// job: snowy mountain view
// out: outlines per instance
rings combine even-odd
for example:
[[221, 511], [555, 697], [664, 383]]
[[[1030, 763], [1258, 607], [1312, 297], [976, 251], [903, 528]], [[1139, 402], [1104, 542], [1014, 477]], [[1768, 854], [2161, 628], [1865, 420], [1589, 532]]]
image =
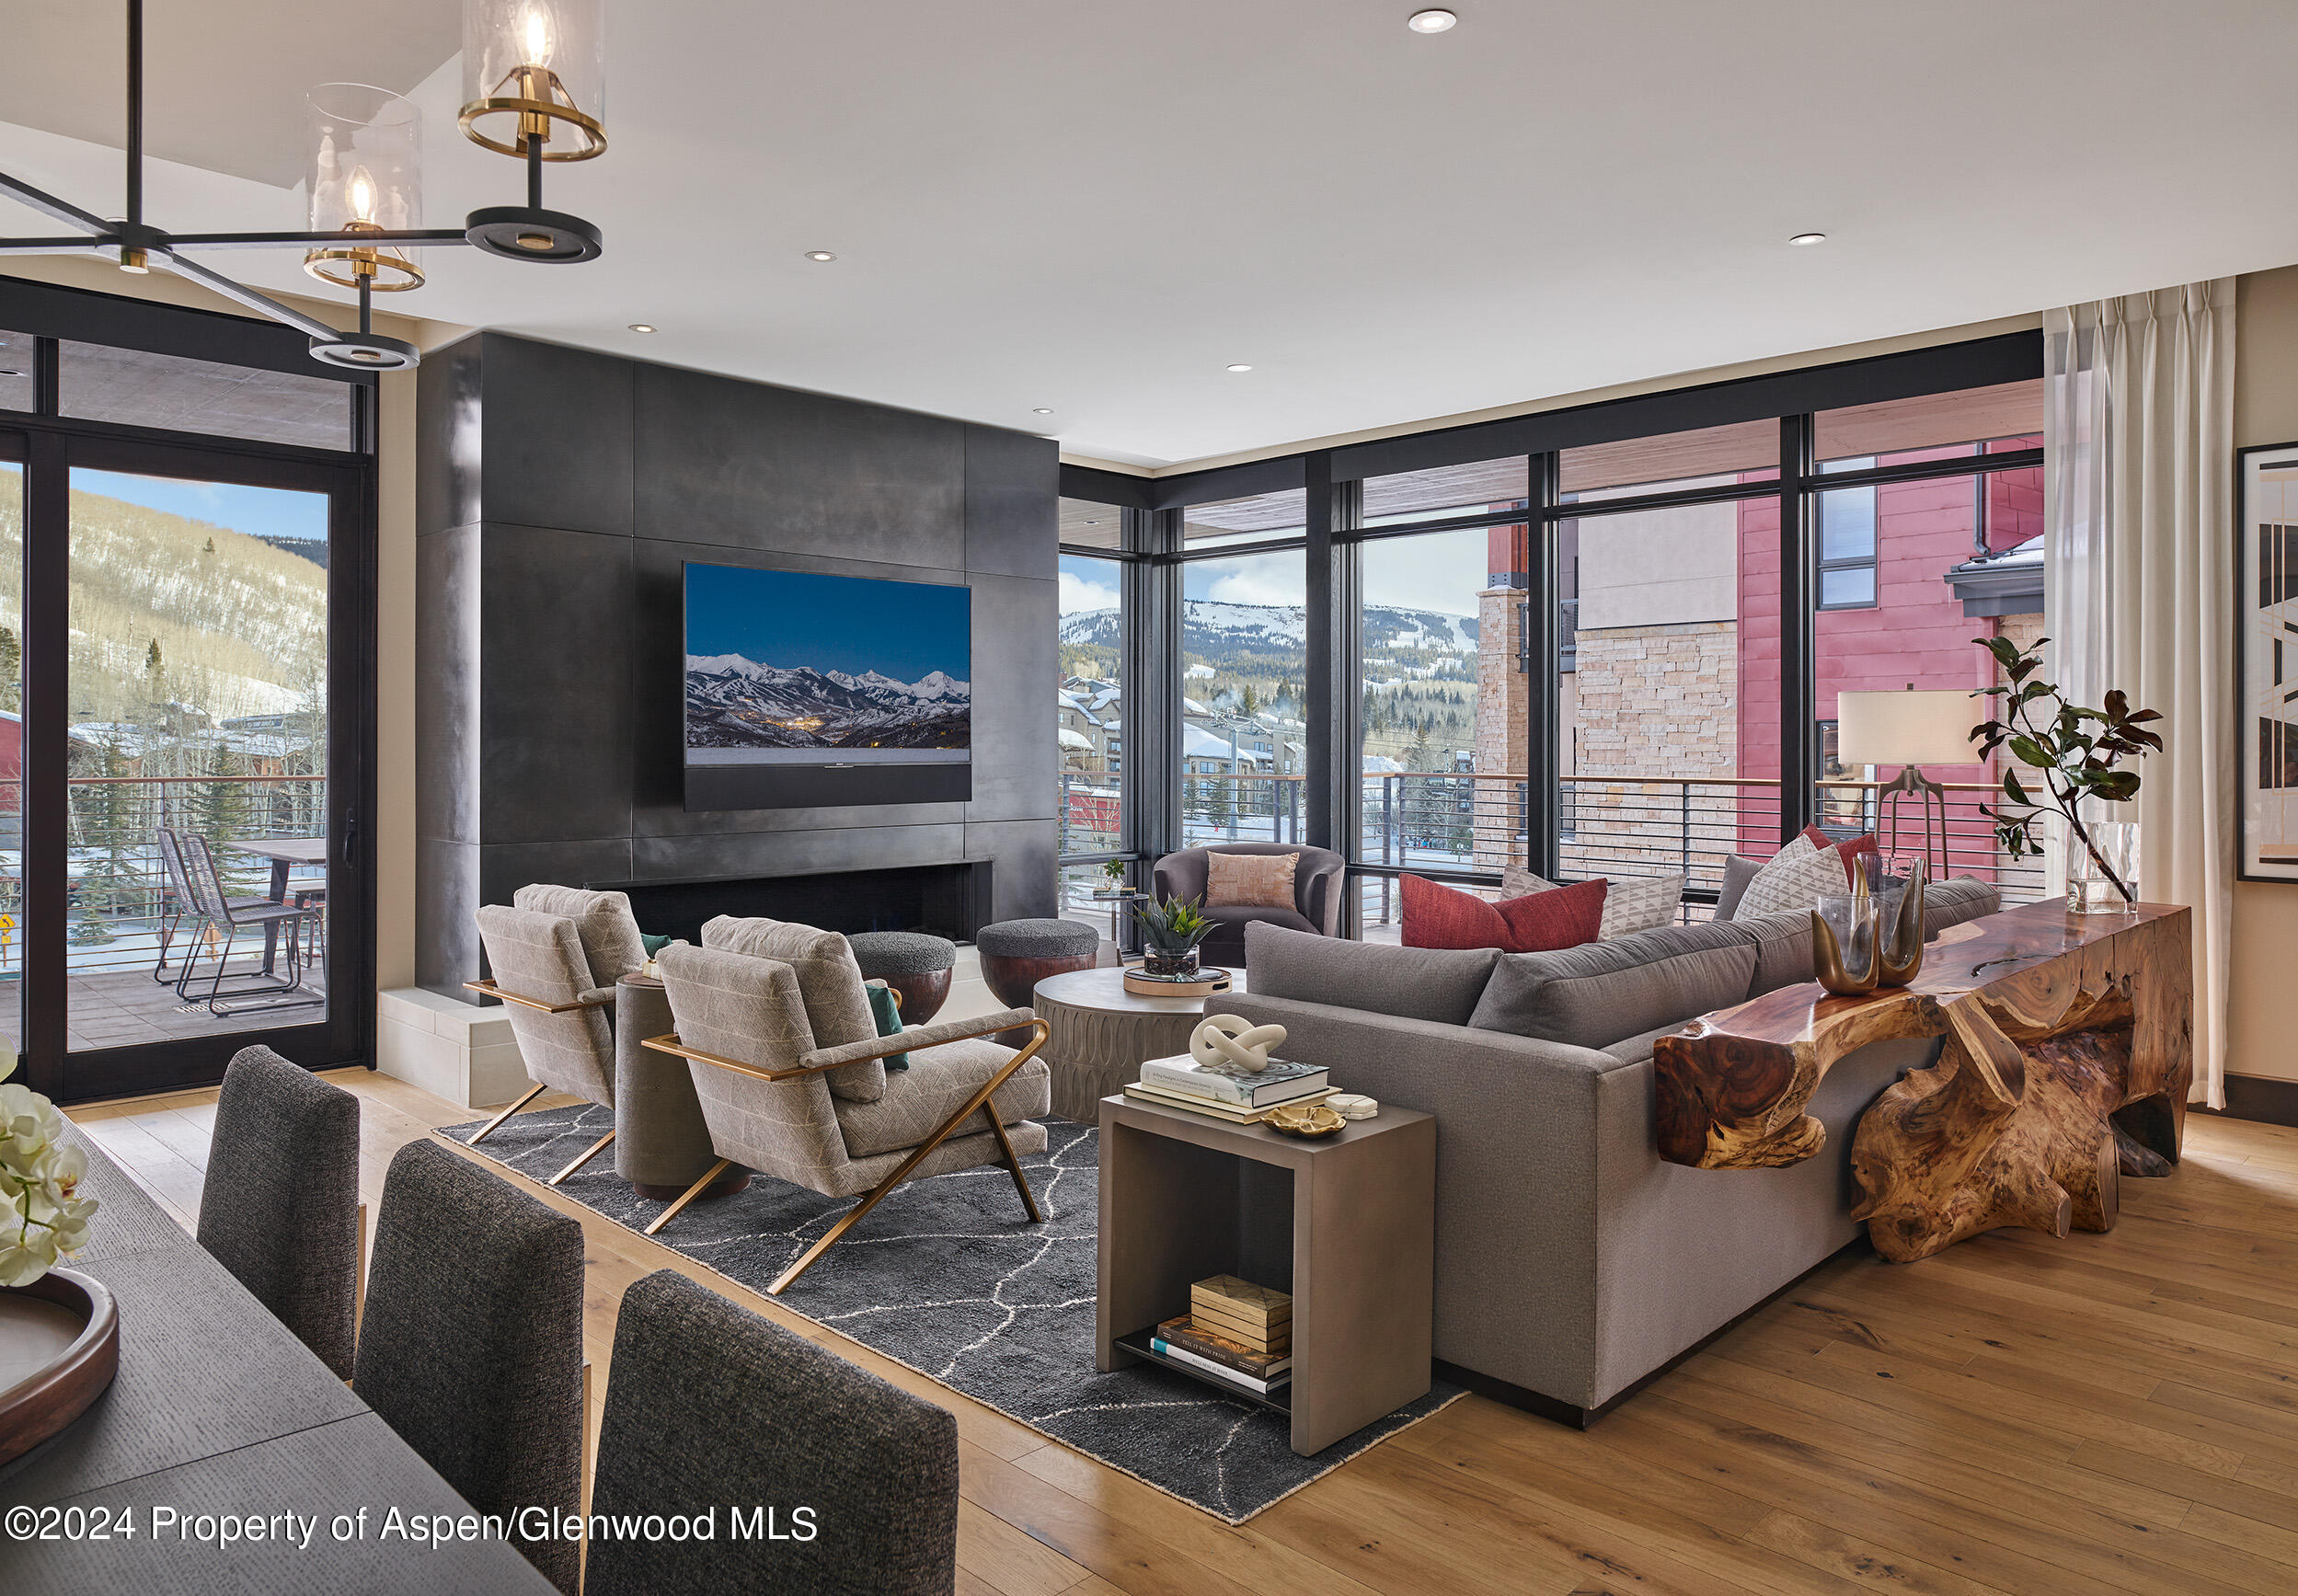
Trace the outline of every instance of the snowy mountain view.
[[[1296, 672], [1306, 648], [1305, 610], [1300, 605], [1255, 605], [1190, 598], [1183, 605], [1183, 650], [1186, 661], [1219, 670], [1254, 660], [1291, 661]], [[1415, 665], [1430, 665], [1447, 655], [1472, 665], [1477, 645], [1478, 623], [1474, 617], [1370, 604], [1364, 610], [1364, 650], [1368, 662], [1411, 654]], [[1075, 613], [1063, 619], [1061, 636], [1064, 644], [1116, 649], [1120, 628], [1120, 611], [1107, 608]]]
[[819, 757], [827, 749], [888, 763], [969, 750], [971, 740], [971, 687], [938, 670], [906, 683], [872, 670], [862, 674], [763, 665], [737, 653], [688, 657], [685, 680], [686, 741], [690, 750], [747, 751], [748, 759], [765, 764]]

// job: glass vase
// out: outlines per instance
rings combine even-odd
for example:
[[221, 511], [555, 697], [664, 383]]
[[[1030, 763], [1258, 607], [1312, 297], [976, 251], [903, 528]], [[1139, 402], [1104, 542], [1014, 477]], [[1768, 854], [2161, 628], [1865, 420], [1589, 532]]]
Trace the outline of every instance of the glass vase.
[[1153, 977], [1177, 980], [1190, 979], [1199, 975], [1201, 963], [1200, 948], [1193, 947], [1178, 952], [1162, 951], [1154, 947], [1146, 948], [1143, 955], [1143, 973]]
[[[2138, 822], [2126, 821], [2085, 821], [2090, 846], [2068, 826], [2064, 838], [2068, 912], [2074, 913], [2125, 913], [2137, 897], [2140, 859]], [[2113, 880], [2118, 878], [2131, 896], [2127, 901]]]

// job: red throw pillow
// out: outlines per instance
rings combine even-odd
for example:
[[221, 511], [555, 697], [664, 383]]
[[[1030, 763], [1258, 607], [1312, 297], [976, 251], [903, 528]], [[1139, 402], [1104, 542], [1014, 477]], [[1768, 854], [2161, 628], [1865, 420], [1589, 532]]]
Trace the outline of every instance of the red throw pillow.
[[1851, 873], [1859, 867], [1856, 855], [1861, 854], [1879, 854], [1878, 837], [1871, 832], [1840, 843], [1834, 842], [1815, 824], [1806, 826], [1801, 835], [1816, 848], [1835, 847], [1844, 865], [1847, 879], [1851, 878]]
[[1506, 952], [1543, 952], [1576, 947], [1597, 940], [1609, 882], [1596, 879], [1491, 903], [1471, 894], [1408, 874], [1401, 878], [1404, 946], [1456, 949], [1498, 948]]

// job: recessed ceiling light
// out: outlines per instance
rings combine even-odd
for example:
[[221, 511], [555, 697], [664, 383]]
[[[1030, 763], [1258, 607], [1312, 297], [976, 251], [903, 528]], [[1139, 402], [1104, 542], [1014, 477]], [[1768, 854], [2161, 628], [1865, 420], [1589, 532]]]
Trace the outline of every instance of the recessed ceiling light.
[[18, 369], [8, 368], [0, 370], [0, 378], [20, 378], [26, 374], [25, 371]]
[[1254, 369], [1250, 363], [1233, 363], [1225, 367], [1226, 371], [1233, 373], [1239, 373], [1250, 372]]
[[805, 252], [805, 258], [812, 261], [823, 263], [833, 261], [838, 258], [833, 251], [816, 249]]
[[1035, 408], [1032, 413], [1042, 416], [1054, 414], [1053, 408]]
[[1787, 242], [1792, 247], [1810, 247], [1825, 242], [1827, 237], [1826, 234], [1815, 232], [1809, 232], [1796, 235], [1789, 237]]
[[635, 323], [628, 325], [628, 330], [642, 334], [651, 334], [657, 331], [656, 327], [650, 324]]
[[1415, 12], [1408, 19], [1408, 27], [1416, 33], [1433, 34], [1449, 30], [1456, 25], [1459, 17], [1450, 9], [1430, 8]]

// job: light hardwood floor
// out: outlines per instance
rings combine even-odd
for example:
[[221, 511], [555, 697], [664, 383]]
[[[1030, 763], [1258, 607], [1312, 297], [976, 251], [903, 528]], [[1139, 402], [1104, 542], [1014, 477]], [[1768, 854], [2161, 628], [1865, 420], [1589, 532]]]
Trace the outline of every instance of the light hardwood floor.
[[[1235, 1530], [722, 1280], [529, 1181], [522, 1185], [584, 1222], [589, 1269], [586, 1344], [604, 1395], [615, 1306], [631, 1280], [674, 1268], [957, 1414], [960, 1441], [959, 1593], [1202, 1596], [1710, 1593], [1888, 1591], [1914, 1593], [2289, 1592], [2298, 1589], [2298, 1131], [2199, 1116], [2189, 1121], [2187, 1164], [2170, 1181], [2126, 1183], [2119, 1230], [2062, 1241], [2000, 1231], [1911, 1267], [1858, 1257], [1829, 1266], [1583, 1435], [1472, 1396], [1372, 1451]], [[190, 1226], [196, 1214], [213, 1091], [75, 1109], [74, 1116]], [[470, 1113], [379, 1074], [330, 1073], [363, 1099], [362, 1190], [372, 1206], [396, 1148]]]

